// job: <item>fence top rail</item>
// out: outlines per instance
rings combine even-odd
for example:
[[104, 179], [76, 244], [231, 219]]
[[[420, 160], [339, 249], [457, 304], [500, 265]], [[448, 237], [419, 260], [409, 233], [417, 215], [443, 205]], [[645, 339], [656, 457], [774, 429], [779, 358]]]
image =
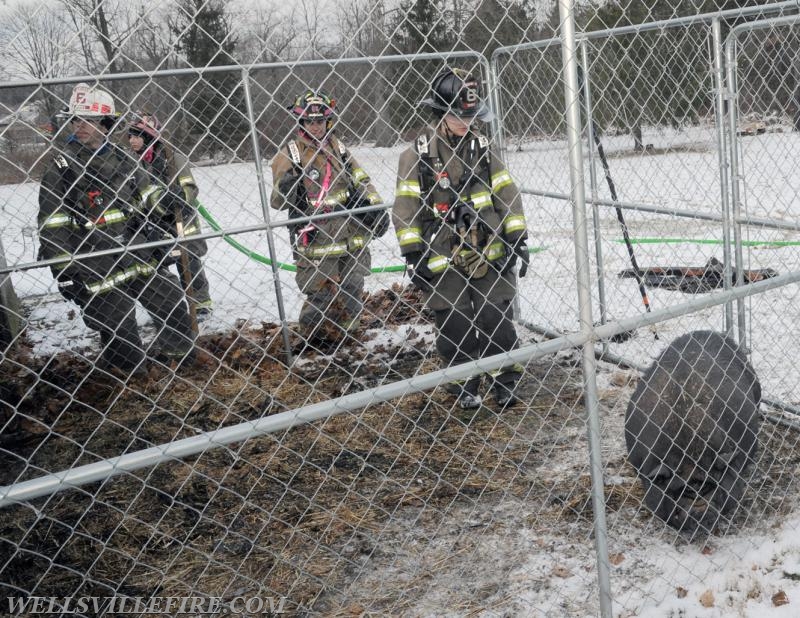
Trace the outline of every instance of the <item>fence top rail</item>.
[[[730, 49], [740, 35], [745, 32], [760, 29], [776, 26], [796, 24], [800, 19], [800, 14], [783, 15], [767, 19], [758, 20], [740, 24], [731, 29], [726, 40], [726, 48]], [[798, 0], [798, 4], [800, 4], [800, 0]]]
[[[706, 13], [695, 15], [643, 23], [632, 25], [586, 32], [578, 32], [575, 37], [579, 40], [586, 40], [661, 30], [691, 25], [711, 23], [715, 20], [719, 20], [758, 16], [784, 12], [788, 10], [800, 10], [800, 0], [787, 0], [782, 2]], [[491, 59], [494, 63], [500, 55], [533, 49], [550, 47], [561, 43], [561, 37], [554, 37], [549, 39], [514, 45], [499, 47], [492, 54]]]
[[78, 82], [98, 82], [132, 80], [134, 79], [168, 77], [240, 71], [244, 74], [264, 69], [333, 66], [355, 64], [379, 64], [395, 62], [411, 62], [419, 60], [474, 58], [482, 64], [486, 64], [487, 60], [481, 53], [473, 50], [448, 51], [411, 54], [401, 54], [381, 56], [365, 56], [265, 63], [253, 64], [239, 64], [150, 71], [115, 73], [96, 75], [83, 75], [54, 78], [26, 80], [0, 83], [0, 89], [40, 86], [71, 84]]

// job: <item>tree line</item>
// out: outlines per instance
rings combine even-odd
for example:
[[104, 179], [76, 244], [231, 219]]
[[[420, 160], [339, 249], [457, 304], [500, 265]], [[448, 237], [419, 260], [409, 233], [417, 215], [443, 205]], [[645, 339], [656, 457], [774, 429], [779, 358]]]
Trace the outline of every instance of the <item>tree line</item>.
[[[100, 75], [255, 64], [472, 50], [488, 58], [497, 47], [553, 38], [559, 30], [556, 0], [369, 0], [246, 4], [241, 0], [172, 0], [164, 3], [118, 0], [30, 0], [6, 7], [0, 30], [0, 49], [6, 80], [58, 78], [81, 74]], [[678, 126], [695, 122], [712, 108], [707, 28], [695, 27], [598, 39], [592, 43], [587, 71], [594, 91], [595, 118], [601, 126], [629, 130], [640, 147], [643, 124]], [[416, 107], [441, 62], [411, 62], [301, 65], [252, 71], [250, 84], [260, 148], [273, 152], [292, 123], [285, 109], [294, 95], [308, 87], [322, 86], [340, 99], [341, 128], [354, 138], [389, 147], [418, 128], [423, 121]], [[161, 115], [175, 144], [195, 157], [247, 158], [252, 155], [244, 87], [239, 70], [115, 81], [109, 87], [133, 109], [144, 108]], [[563, 129], [563, 99], [560, 88], [560, 51], [556, 48], [501, 57], [500, 93], [507, 136], [520, 139], [560, 134]], [[590, 31], [758, 4], [749, 0], [600, 0], [576, 3], [577, 29]], [[760, 91], [772, 91], [772, 103], [793, 106], [795, 40], [773, 40], [773, 54], [759, 61], [771, 75]], [[71, 84], [63, 87], [0, 89], [0, 101], [10, 109], [22, 102], [40, 101], [43, 115], [54, 115], [67, 99]], [[789, 69], [786, 75], [775, 71], [776, 57]]]

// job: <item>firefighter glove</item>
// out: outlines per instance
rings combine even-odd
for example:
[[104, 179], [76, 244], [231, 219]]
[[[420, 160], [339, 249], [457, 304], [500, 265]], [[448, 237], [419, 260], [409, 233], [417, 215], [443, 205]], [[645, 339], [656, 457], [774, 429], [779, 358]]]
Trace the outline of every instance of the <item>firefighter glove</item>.
[[280, 180], [278, 184], [278, 188], [281, 194], [288, 197], [296, 188], [297, 183], [300, 177], [299, 171], [295, 168], [293, 168], [286, 172]]
[[453, 258], [453, 263], [466, 274], [470, 278], [479, 278], [484, 277], [488, 269], [484, 255], [479, 251], [472, 249], [460, 249], [455, 252]]
[[530, 261], [530, 254], [528, 250], [527, 245], [523, 242], [524, 243], [519, 243], [515, 249], [515, 254], [519, 257], [520, 267], [518, 272], [518, 276], [523, 279], [526, 275]]
[[530, 255], [527, 246], [524, 241], [519, 241], [511, 247], [507, 247], [506, 251], [506, 256], [502, 259], [498, 261], [497, 265], [502, 274], [512, 271], [517, 262], [520, 261], [520, 267], [518, 275], [521, 279], [526, 276], [530, 260]]
[[431, 282], [434, 277], [433, 273], [429, 269], [426, 261], [422, 259], [424, 254], [420, 251], [415, 251], [404, 256], [407, 262], [407, 267], [410, 271], [410, 277], [412, 284], [421, 290], [427, 292], [432, 292]]

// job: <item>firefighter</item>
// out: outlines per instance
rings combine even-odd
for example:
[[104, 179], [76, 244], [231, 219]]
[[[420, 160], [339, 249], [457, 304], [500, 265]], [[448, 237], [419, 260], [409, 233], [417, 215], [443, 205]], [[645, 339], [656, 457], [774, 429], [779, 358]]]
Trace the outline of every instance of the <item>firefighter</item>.
[[[491, 112], [480, 99], [480, 83], [466, 71], [447, 68], [433, 80], [429, 96], [420, 103], [433, 111], [435, 122], [400, 156], [393, 220], [401, 251], [411, 273], [411, 281], [424, 292], [428, 306], [433, 310], [437, 329], [437, 351], [445, 365], [450, 366], [515, 349], [518, 344], [513, 321], [512, 301], [516, 291], [515, 266], [519, 260], [521, 266], [519, 276], [524, 276], [528, 266], [527, 232], [520, 193], [500, 157], [489, 146], [488, 139], [477, 131], [476, 121], [491, 121]], [[490, 376], [487, 385], [497, 405], [502, 409], [517, 402], [515, 388], [523, 369], [517, 364], [504, 367]], [[447, 388], [458, 395], [458, 404], [465, 409], [478, 408], [482, 401], [480, 375]]]
[[[368, 244], [372, 237], [380, 237], [388, 230], [389, 216], [384, 209], [366, 213], [340, 216], [298, 224], [289, 228], [297, 270], [296, 281], [305, 299], [299, 318], [300, 333], [306, 344], [314, 346], [324, 342], [338, 341], [343, 335], [352, 335], [359, 325], [363, 302], [364, 277], [370, 274], [371, 259]], [[288, 209], [290, 218], [327, 213], [345, 212], [350, 209], [382, 204], [382, 199], [372, 185], [369, 176], [334, 133], [335, 115], [335, 101], [323, 92], [308, 91], [298, 96], [289, 109], [297, 123], [296, 135], [283, 146], [272, 161], [273, 186], [270, 206], [279, 209]]]
[[[41, 180], [38, 219], [41, 259], [66, 257], [122, 247], [151, 240], [150, 211], [160, 208], [167, 195], [161, 188], [150, 185], [133, 158], [108, 140], [117, 118], [113, 97], [101, 88], [80, 84], [73, 89], [66, 115], [72, 132], [63, 147], [55, 150]], [[55, 264], [51, 268], [61, 294], [80, 306], [86, 325], [100, 333], [103, 350], [96, 365], [128, 375], [144, 371], [145, 352], [137, 325], [135, 312], [136, 300], [144, 306], [156, 325], [157, 335], [149, 356], [165, 362], [190, 363], [194, 357], [194, 340], [184, 295], [175, 277], [162, 267], [159, 250], [138, 250], [97, 256]]]
[[[165, 213], [161, 225], [168, 230], [171, 236], [192, 236], [202, 232], [196, 206], [199, 191], [191, 171], [188, 159], [182, 154], [172, 149], [161, 137], [161, 124], [155, 115], [144, 112], [135, 112], [133, 121], [128, 125], [128, 135], [129, 145], [147, 171], [159, 182], [168, 187], [182, 199], [175, 202], [180, 206], [177, 212], [173, 210]], [[210, 297], [208, 280], [204, 271], [202, 256], [206, 255], [208, 248], [205, 239], [197, 239], [181, 245], [188, 255], [188, 279], [191, 283], [190, 299], [194, 301], [198, 317], [212, 313], [213, 304]], [[180, 276], [182, 267], [180, 260], [176, 260]]]

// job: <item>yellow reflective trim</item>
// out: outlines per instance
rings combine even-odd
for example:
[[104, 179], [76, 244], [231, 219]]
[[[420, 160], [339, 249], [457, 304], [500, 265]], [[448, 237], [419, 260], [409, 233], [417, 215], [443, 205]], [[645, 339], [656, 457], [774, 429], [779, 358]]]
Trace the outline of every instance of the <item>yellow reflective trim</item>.
[[367, 197], [370, 204], [370, 205], [374, 205], [381, 204], [383, 201], [381, 197], [378, 193], [370, 193]]
[[493, 243], [484, 249], [484, 253], [488, 261], [493, 261], [499, 259], [505, 255], [505, 247], [503, 242], [497, 242]]
[[127, 281], [135, 278], [140, 275], [150, 275], [155, 271], [155, 267], [151, 264], [137, 264], [124, 270], [116, 272], [98, 282], [84, 285], [91, 293], [101, 293], [106, 292]]
[[197, 234], [201, 232], [201, 226], [196, 223], [192, 223], [184, 228], [184, 235], [187, 236]]
[[504, 373], [509, 373], [513, 372], [520, 373], [524, 373], [525, 369], [521, 364], [515, 363], [514, 365], [502, 367], [486, 373], [493, 377], [495, 377]]
[[[59, 271], [63, 270], [69, 266], [72, 262], [65, 262], [63, 263], [55, 264], [50, 267], [55, 270]], [[62, 253], [52, 257], [53, 259], [70, 257], [73, 255], [69, 253]]]
[[422, 242], [421, 229], [417, 227], [413, 227], [409, 228], [404, 228], [396, 232], [396, 236], [401, 247], [411, 244], [420, 243]]
[[428, 267], [431, 272], [440, 272], [446, 269], [450, 259], [446, 256], [433, 256], [428, 259]]
[[194, 185], [195, 183], [194, 178], [191, 176], [183, 176], [178, 178], [178, 182], [180, 186], [183, 186], [187, 184], [191, 184]]
[[418, 181], [410, 180], [399, 180], [396, 189], [396, 196], [411, 197], [419, 197], [421, 194], [421, 189]]
[[60, 227], [68, 225], [73, 225], [73, 220], [71, 216], [63, 213], [56, 213], [49, 216], [45, 219], [42, 228], [51, 228]]
[[146, 202], [153, 193], [161, 190], [159, 186], [153, 185], [149, 185], [146, 189], [142, 191], [140, 195], [143, 202]]
[[354, 236], [349, 239], [347, 245], [348, 243], [348, 249], [352, 251], [353, 250], [363, 248], [366, 244], [364, 237], [360, 236]]
[[369, 176], [363, 168], [355, 168], [352, 173], [352, 178], [355, 183], [359, 183], [370, 180]]
[[141, 197], [143, 204], [150, 204], [160, 215], [166, 214], [167, 210], [158, 202], [163, 192], [161, 187], [155, 185], [151, 185], [141, 193]]
[[[471, 199], [473, 206], [476, 210], [489, 206], [492, 206], [493, 202], [492, 201], [491, 194], [488, 191], [472, 194]], [[466, 202], [466, 196], [462, 196], [462, 200], [463, 198]]]
[[507, 170], [503, 170], [494, 174], [491, 178], [492, 190], [496, 192], [504, 187], [509, 185], [513, 183], [513, 180], [510, 174]]
[[116, 209], [112, 209], [105, 212], [102, 216], [107, 223], [122, 221], [127, 220], [127, 215], [123, 211]]
[[86, 222], [83, 227], [87, 229], [97, 228], [116, 223], [122, 222], [128, 219], [127, 215], [123, 212], [117, 209], [111, 209], [102, 215], [99, 219], [103, 219], [96, 222], [90, 221]]
[[520, 231], [524, 231], [526, 228], [526, 223], [524, 215], [510, 215], [505, 218], [503, 225], [504, 225], [504, 233], [511, 233]]
[[346, 254], [348, 251], [346, 243], [333, 243], [331, 244], [318, 246], [304, 247], [299, 247], [298, 252], [306, 257], [315, 258], [321, 258]]

